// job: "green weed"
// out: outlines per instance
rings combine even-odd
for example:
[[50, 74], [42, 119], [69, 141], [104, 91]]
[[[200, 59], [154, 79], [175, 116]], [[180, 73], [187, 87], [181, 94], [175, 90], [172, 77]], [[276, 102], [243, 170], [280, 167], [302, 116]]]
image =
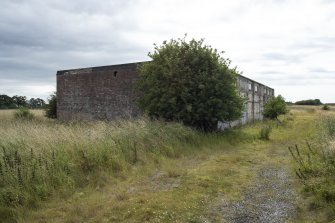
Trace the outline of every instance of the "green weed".
[[264, 126], [266, 127], [262, 127], [259, 134], [259, 138], [262, 140], [269, 140], [270, 138], [270, 134], [272, 130], [271, 126]]

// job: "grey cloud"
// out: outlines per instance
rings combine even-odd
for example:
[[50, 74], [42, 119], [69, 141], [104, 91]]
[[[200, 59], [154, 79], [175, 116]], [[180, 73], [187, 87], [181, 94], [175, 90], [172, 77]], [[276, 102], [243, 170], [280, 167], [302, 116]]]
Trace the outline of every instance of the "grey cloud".
[[146, 59], [147, 49], [130, 42], [124, 37], [130, 32], [138, 30], [136, 24], [131, 16], [122, 16], [135, 1], [127, 1], [115, 0], [111, 1], [99, 0], [93, 2], [89, 0], [77, 1], [53, 0], [48, 1], [36, 0], [1, 0], [0, 6], [0, 91], [6, 87], [3, 83], [11, 83], [12, 88], [21, 88], [25, 85], [31, 85], [41, 83], [55, 85], [55, 71], [62, 69], [114, 64]]
[[94, 5], [90, 0], [78, 1], [53, 0], [49, 1], [36, 0], [15, 2], [3, 0], [5, 1], [0, 3], [0, 31], [2, 34], [0, 37], [0, 43], [7, 45], [37, 46], [48, 48], [60, 48], [73, 47], [86, 48], [93, 44], [95, 48], [101, 45], [108, 45], [116, 42], [125, 41], [121, 33], [131, 30], [137, 30], [136, 24], [133, 20], [132, 15], [123, 16], [133, 1], [127, 1], [115, 0], [111, 1], [101, 0], [94, 1]]
[[270, 53], [264, 53], [262, 56], [262, 58], [266, 60], [279, 61], [289, 63], [293, 63], [300, 62], [300, 56], [296, 55], [284, 54], [282, 53], [272, 52]]
[[305, 49], [314, 49], [327, 50], [331, 50], [335, 48], [335, 37], [331, 36], [320, 36], [322, 37], [318, 37], [308, 38], [300, 42], [297, 42], [293, 44], [290, 46], [296, 49], [302, 48]]
[[326, 85], [335, 84], [335, 72], [324, 68], [315, 67], [309, 69], [304, 73], [290, 73], [284, 70], [263, 70], [256, 73], [254, 78], [260, 82], [265, 84], [270, 83], [273, 85], [287, 86], [308, 85], [316, 86], [321, 84]]
[[310, 72], [315, 73], [322, 73], [333, 74], [333, 75], [335, 79], [335, 70], [329, 70], [324, 68], [318, 67], [317, 68], [313, 68], [309, 69]]

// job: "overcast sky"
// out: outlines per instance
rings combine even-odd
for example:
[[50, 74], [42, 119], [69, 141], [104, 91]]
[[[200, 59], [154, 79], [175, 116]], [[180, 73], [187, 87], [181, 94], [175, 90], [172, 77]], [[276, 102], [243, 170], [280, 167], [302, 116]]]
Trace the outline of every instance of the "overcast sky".
[[153, 42], [158, 44], [167, 39], [183, 37], [186, 32], [189, 38], [205, 38], [205, 43], [225, 52], [224, 56], [230, 58], [234, 66], [246, 76], [274, 88], [276, 95], [281, 94], [289, 101], [313, 98], [319, 98], [323, 102], [335, 102], [335, 0], [183, 0], [21, 0], [0, 0], [0, 94], [47, 98], [50, 93], [56, 89], [56, 70], [134, 62], [148, 60], [147, 53], [153, 50]]

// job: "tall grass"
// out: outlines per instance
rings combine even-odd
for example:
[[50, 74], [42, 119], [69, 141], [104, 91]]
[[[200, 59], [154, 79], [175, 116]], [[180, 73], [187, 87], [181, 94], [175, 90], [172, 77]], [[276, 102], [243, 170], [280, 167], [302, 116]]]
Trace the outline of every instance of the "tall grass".
[[326, 214], [326, 221], [331, 221], [335, 219], [335, 144], [335, 116], [327, 116], [320, 119], [320, 123], [318, 127], [319, 133], [317, 138], [311, 142], [307, 142], [305, 146], [300, 146], [296, 145], [288, 148], [297, 165], [296, 172], [297, 175], [304, 184], [304, 194], [311, 199], [309, 210], [325, 212]]
[[146, 165], [151, 166], [159, 165], [168, 158], [176, 158], [193, 153], [199, 150], [209, 148], [223, 148], [239, 142], [249, 143], [258, 139], [259, 129], [261, 125], [247, 128], [251, 131], [229, 130], [223, 134], [219, 133], [206, 134], [184, 126], [179, 123], [166, 123], [144, 119], [116, 121], [112, 122], [81, 122], [63, 123], [52, 120], [46, 119], [40, 111], [34, 111], [35, 118], [23, 121], [14, 117], [13, 112], [5, 111], [0, 111], [0, 215], [4, 222], [7, 217], [7, 222], [15, 221], [18, 210], [25, 210], [29, 208], [38, 207], [40, 201], [47, 200], [54, 196], [67, 197], [73, 194], [78, 190], [89, 188], [100, 188], [110, 183], [125, 179], [137, 167]]
[[[54, 195], [67, 196], [72, 193], [78, 188], [90, 185], [94, 187], [104, 185], [108, 179], [125, 177], [133, 165], [142, 165], [149, 162], [159, 162], [160, 158], [169, 157], [174, 158], [200, 148], [207, 143], [211, 143], [216, 135], [206, 135], [186, 127], [178, 123], [164, 123], [157, 121], [150, 121], [145, 119], [126, 121], [117, 121], [112, 123], [104, 122], [96, 122], [60, 123], [40, 118], [29, 120], [24, 122], [5, 115], [0, 121], [0, 212], [2, 216], [14, 216], [13, 212], [18, 207], [36, 207], [41, 200], [45, 200]], [[109, 177], [101, 177], [104, 175]]]
[[262, 128], [261, 129], [259, 134], [259, 138], [262, 140], [269, 140], [270, 138], [270, 134], [272, 130], [271, 126], [266, 126]]
[[14, 112], [14, 116], [16, 119], [27, 120], [32, 120], [34, 118], [34, 114], [27, 108], [25, 107], [20, 107], [19, 109]]

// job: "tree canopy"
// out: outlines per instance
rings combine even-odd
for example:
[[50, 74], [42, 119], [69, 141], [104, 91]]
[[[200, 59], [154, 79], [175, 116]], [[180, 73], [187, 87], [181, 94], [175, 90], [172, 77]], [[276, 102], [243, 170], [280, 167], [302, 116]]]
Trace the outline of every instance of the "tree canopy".
[[155, 45], [154, 52], [148, 54], [152, 61], [144, 64], [140, 67], [140, 73], [137, 85], [142, 94], [139, 100], [140, 107], [151, 117], [163, 119], [169, 121], [180, 121], [187, 125], [199, 128], [208, 131], [216, 129], [218, 121], [229, 121], [237, 119], [241, 116], [243, 105], [243, 100], [239, 95], [236, 86], [236, 77], [237, 73], [236, 68], [230, 68], [230, 60], [223, 58], [221, 53], [209, 46], [204, 44], [204, 40], [197, 40], [193, 39], [188, 42], [183, 38], [176, 40], [165, 41], [159, 46]]
[[32, 98], [28, 100], [26, 96], [21, 96], [15, 95], [11, 97], [7, 95], [3, 94], [4, 95], [0, 95], [0, 109], [10, 109], [22, 107], [27, 107], [36, 109], [37, 108], [44, 108], [45, 106], [45, 102], [43, 99], [37, 98]]
[[284, 98], [280, 95], [277, 96], [272, 98], [265, 104], [263, 113], [264, 117], [272, 119], [278, 119], [278, 116], [284, 114], [286, 114], [288, 110], [287, 111], [287, 106]]
[[295, 102], [296, 105], [322, 105], [322, 101], [321, 103], [320, 99], [310, 99], [306, 100], [303, 100]]

